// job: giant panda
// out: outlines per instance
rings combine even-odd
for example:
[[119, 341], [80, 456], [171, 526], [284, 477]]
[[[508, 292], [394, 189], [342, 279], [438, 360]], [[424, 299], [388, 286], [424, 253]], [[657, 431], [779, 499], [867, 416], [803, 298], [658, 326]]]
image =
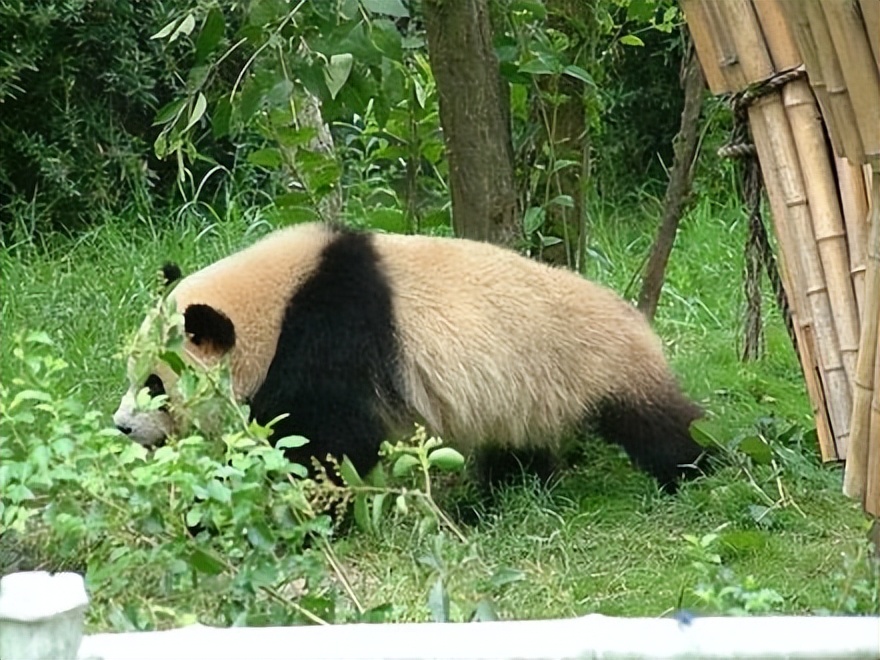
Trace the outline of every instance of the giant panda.
[[[311, 443], [289, 452], [290, 459], [308, 466], [312, 458], [347, 455], [362, 476], [377, 464], [381, 441], [418, 420], [463, 452], [474, 454], [483, 478], [494, 478], [509, 457], [555, 458], [561, 439], [589, 424], [608, 440], [620, 444], [637, 467], [654, 476], [662, 488], [673, 492], [680, 477], [696, 472], [702, 449], [690, 436], [689, 427], [702, 410], [681, 392], [665, 360], [660, 341], [640, 312], [614, 293], [569, 271], [544, 265], [502, 247], [463, 239], [369, 233], [318, 223], [280, 229], [250, 246], [182, 279], [169, 295], [184, 319], [184, 358], [198, 365], [210, 365], [228, 354], [235, 396], [250, 406], [251, 417], [263, 424], [287, 414], [274, 428], [274, 436], [302, 435]], [[130, 373], [131, 385], [113, 418], [119, 431], [149, 447], [182, 430], [173, 410], [175, 373], [163, 362], [146, 373]], [[146, 385], [152, 395], [168, 393], [172, 406], [145, 412], [135, 406], [136, 393]]]

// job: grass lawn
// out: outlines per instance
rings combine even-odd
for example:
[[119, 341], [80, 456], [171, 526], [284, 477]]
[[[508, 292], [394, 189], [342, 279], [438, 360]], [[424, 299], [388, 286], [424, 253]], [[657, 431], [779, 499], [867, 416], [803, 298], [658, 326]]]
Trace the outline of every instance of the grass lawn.
[[[681, 229], [655, 324], [686, 390], [709, 410], [708, 431], [725, 442], [747, 434], [762, 434], [773, 446], [777, 466], [731, 467], [685, 486], [677, 497], [661, 496], [650, 479], [634, 471], [617, 450], [599, 442], [590, 442], [574, 466], [547, 490], [527, 481], [509, 489], [478, 520], [463, 526], [468, 544], [448, 540], [442, 549], [433, 549], [431, 539], [418, 536], [413, 521], [391, 519], [378, 537], [352, 530], [333, 545], [355, 592], [368, 608], [391, 602], [393, 620], [428, 620], [428, 593], [440, 575], [452, 599], [452, 618], [464, 617], [481, 599], [489, 599], [502, 617], [537, 618], [591, 613], [658, 616], [682, 606], [710, 612], [760, 601], [760, 589], [772, 590], [782, 598], [769, 609], [785, 612], [879, 612], [877, 574], [865, 558], [866, 522], [858, 507], [840, 494], [842, 473], [838, 465], [821, 465], [811, 428], [810, 409], [797, 361], [770, 297], [765, 298], [767, 352], [761, 361], [744, 364], [738, 359], [743, 308], [741, 256], [745, 230], [744, 219], [736, 208], [700, 201]], [[71, 365], [62, 384], [89, 407], [110, 416], [126, 386], [122, 344], [143, 318], [156, 269], [163, 261], [176, 260], [187, 273], [261, 236], [269, 227], [236, 217], [212, 224], [193, 217], [156, 227], [141, 219], [116, 220], [77, 237], [38, 244], [29, 240], [0, 249], [2, 348], [0, 383], [17, 377], [6, 339], [22, 331], [45, 330], [56, 342], [61, 357]], [[598, 207], [594, 210], [589, 276], [624, 292], [649, 247], [656, 205], [644, 203], [631, 210]], [[167, 605], [210, 619], [210, 595], [196, 592]], [[456, 478], [437, 500], [451, 508], [468, 495], [466, 482]], [[113, 627], [100, 593], [95, 593], [91, 626], [104, 629]], [[138, 593], [163, 605], [163, 595], [143, 580]], [[694, 593], [701, 583], [707, 584], [703, 599]]]

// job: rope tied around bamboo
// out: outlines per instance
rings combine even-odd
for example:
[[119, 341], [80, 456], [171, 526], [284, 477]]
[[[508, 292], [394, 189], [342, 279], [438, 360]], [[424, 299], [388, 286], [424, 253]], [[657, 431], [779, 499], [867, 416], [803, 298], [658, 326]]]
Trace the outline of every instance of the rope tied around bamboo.
[[731, 133], [731, 139], [717, 151], [719, 157], [741, 159], [749, 157], [755, 157], [757, 153], [755, 146], [748, 138], [748, 108], [757, 100], [780, 89], [791, 82], [806, 76], [806, 69], [802, 65], [778, 73], [733, 95], [729, 95], [729, 103], [734, 113], [734, 127]]
[[791, 310], [760, 210], [763, 182], [757, 150], [750, 137], [748, 109], [755, 101], [806, 75], [805, 69], [801, 66], [781, 72], [728, 98], [735, 118], [729, 142], [717, 150], [719, 157], [742, 160], [741, 181], [743, 199], [749, 211], [748, 232], [745, 247], [745, 271], [744, 284], [746, 307], [744, 341], [741, 359], [745, 361], [758, 359], [762, 355], [764, 343], [761, 315], [760, 273], [763, 267], [766, 273], [792, 345], [796, 351], [798, 347]]

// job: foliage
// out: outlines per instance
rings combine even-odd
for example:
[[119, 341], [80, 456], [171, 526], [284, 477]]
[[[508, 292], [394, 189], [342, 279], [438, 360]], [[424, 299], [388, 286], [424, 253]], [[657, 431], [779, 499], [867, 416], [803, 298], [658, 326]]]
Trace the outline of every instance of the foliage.
[[154, 112], [172, 83], [172, 75], [155, 44], [140, 29], [165, 13], [163, 0], [140, 2], [108, 0], [11, 0], [0, 5], [0, 140], [0, 230], [6, 236], [13, 221], [30, 224], [25, 230], [75, 229], [99, 211], [118, 211], [134, 204], [140, 211], [148, 211], [156, 164], [150, 160], [144, 146]]
[[[0, 97], [6, 110], [0, 123], [0, 196], [5, 234], [14, 218], [19, 234], [56, 228], [76, 229], [132, 206], [141, 214], [163, 210], [177, 194], [207, 216], [223, 215], [231, 197], [268, 210], [271, 222], [286, 224], [322, 216], [321, 200], [342, 190], [351, 220], [394, 231], [443, 230], [449, 226], [446, 161], [440, 131], [438, 98], [426, 52], [419, 2], [383, 2], [291, 3], [263, 0], [234, 4], [188, 0], [151, 0], [145, 3], [42, 0], [36, 3], [10, 2], [0, 6]], [[521, 179], [524, 234], [533, 245], [558, 242], [558, 237], [540, 238], [548, 210], [571, 212], [571, 194], [553, 181], [568, 169], [583, 171], [585, 191], [597, 190], [596, 173], [610, 186], [632, 163], [652, 161], [655, 150], [671, 141], [680, 93], [674, 73], [679, 15], [669, 0], [611, 0], [565, 13], [558, 2], [496, 2], [496, 50], [509, 86], [517, 168]], [[542, 132], [555, 136], [558, 108], [568, 100], [582, 106], [589, 133], [589, 162], [585, 165], [565, 155], [562, 142], [540, 140]], [[323, 121], [331, 127], [335, 150], [319, 147], [318, 125]], [[647, 103], [658, 121], [642, 122]]]
[[[157, 122], [162, 128], [154, 146], [159, 157], [175, 156], [182, 179], [188, 180], [192, 195], [202, 185], [189, 168], [205, 156], [200, 147], [205, 134], [247, 145], [247, 160], [270, 173], [278, 222], [286, 223], [315, 219], [320, 200], [344, 183], [371, 182], [377, 168], [383, 167], [382, 194], [364, 195], [358, 210], [382, 223], [415, 228], [421, 213], [418, 199], [424, 183], [431, 190], [441, 157], [435, 94], [429, 69], [423, 55], [423, 38], [408, 29], [409, 11], [399, 2], [364, 3], [364, 12], [356, 1], [336, 4], [260, 2], [241, 9], [197, 6], [181, 11], [153, 36], [170, 44], [184, 44], [188, 51], [189, 83], [184, 95], [159, 110]], [[315, 148], [316, 122], [304, 117], [304, 109], [314, 99], [322, 111], [318, 121], [343, 122], [344, 154], [355, 156], [345, 177], [334, 153]], [[248, 55], [231, 76], [222, 75], [232, 57], [242, 52]], [[400, 193], [406, 197], [404, 217], [394, 219]]]
[[[302, 547], [307, 534], [326, 534], [328, 521], [314, 517], [300, 481], [287, 479], [301, 470], [265, 441], [267, 429], [241, 423], [218, 444], [196, 434], [155, 450], [154, 455], [105, 428], [99, 412], [85, 409], [75, 397], [57, 392], [54, 386], [67, 364], [53, 355], [53, 343], [42, 333], [17, 337], [13, 354], [20, 366], [20, 376], [0, 389], [0, 419], [5, 440], [1, 448], [0, 484], [5, 495], [0, 511], [3, 527], [22, 536], [28, 547], [50, 546], [54, 557], [86, 570], [90, 588], [111, 603], [127, 591], [129, 576], [145, 569], [157, 577], [156, 592], [137, 600], [126, 598], [127, 608], [100, 613], [121, 628], [153, 627], [171, 615], [175, 625], [190, 612], [151, 608], [149, 596], [184, 594], [196, 587], [217, 596], [212, 618], [228, 625], [279, 619], [308, 621], [320, 616], [333, 618], [331, 603], [318, 589], [325, 574], [319, 555]], [[216, 373], [197, 383], [194, 373], [188, 380], [193, 399], [218, 396], [215, 388], [227, 389], [228, 383]], [[227, 419], [241, 413], [231, 405], [224, 410]], [[194, 538], [189, 530], [196, 527], [207, 529]], [[297, 585], [298, 595], [290, 596], [291, 585]]]
[[[187, 368], [179, 356], [181, 319], [161, 304], [149, 329], [137, 340], [144, 351], [133, 354], [137, 363], [163, 359], [178, 372], [179, 401], [164, 395], [151, 398], [145, 386], [137, 395], [139, 407], [181, 406], [174, 413], [198, 421], [197, 411], [211, 405], [211, 425], [225, 429], [220, 442], [211, 441], [199, 429], [151, 453], [103, 425], [101, 414], [82, 405], [75, 396], [59, 394], [58, 381], [70, 366], [55, 355], [55, 343], [44, 333], [17, 334], [12, 354], [19, 368], [10, 388], [0, 384], [0, 430], [5, 438], [0, 450], [0, 526], [5, 532], [0, 554], [4, 566], [25, 568], [42, 564], [86, 572], [90, 589], [109, 610], [96, 612], [118, 629], [140, 629], [191, 622], [196, 612], [159, 604], [195, 590], [212, 600], [211, 620], [224, 625], [256, 625], [273, 622], [330, 622], [340, 620], [378, 620], [388, 607], [363, 608], [326, 540], [330, 530], [329, 517], [320, 513], [335, 507], [341, 517], [352, 502], [355, 522], [375, 534], [390, 511], [382, 504], [394, 501], [397, 514], [411, 517], [409, 500], [420, 510], [419, 534], [435, 531], [438, 521], [464, 541], [465, 537], [430, 497], [431, 469], [457, 470], [464, 465], [461, 455], [419, 431], [412, 442], [394, 447], [393, 475], [402, 478], [418, 466], [427, 488], [368, 485], [345, 459], [338, 469], [347, 487], [327, 479], [308, 480], [304, 467], [287, 461], [283, 449], [307, 443], [306, 438], [290, 437], [268, 443], [269, 428], [247, 421], [247, 411], [234, 402], [227, 367], [204, 371]], [[145, 569], [156, 578], [156, 587], [132, 601], [128, 577]], [[112, 604], [124, 595], [128, 604], [121, 609]]]

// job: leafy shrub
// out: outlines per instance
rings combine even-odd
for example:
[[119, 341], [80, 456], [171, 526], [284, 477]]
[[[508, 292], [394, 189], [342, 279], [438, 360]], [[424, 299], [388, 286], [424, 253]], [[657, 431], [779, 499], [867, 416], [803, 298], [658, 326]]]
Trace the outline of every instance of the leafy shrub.
[[157, 163], [148, 159], [147, 141], [154, 112], [173, 83], [171, 71], [145, 29], [167, 11], [163, 0], [142, 2], [106, 0], [20, 0], [0, 4], [0, 127], [0, 221], [5, 234], [12, 218], [31, 217], [35, 230], [74, 228], [100, 217], [101, 212], [118, 212], [134, 204], [143, 212], [150, 207], [149, 193]]
[[[327, 541], [331, 520], [321, 512], [353, 503], [354, 519], [365, 531], [375, 533], [395, 502], [397, 515], [419, 514], [421, 535], [435, 530], [439, 523], [464, 538], [430, 497], [430, 469], [460, 469], [464, 458], [421, 431], [412, 442], [387, 448], [394, 478], [412, 478], [405, 486], [386, 485], [383, 468], [363, 479], [345, 459], [339, 469], [348, 486], [340, 486], [319, 474], [316, 480], [304, 479], [305, 467], [287, 461], [283, 449], [308, 442], [296, 436], [268, 443], [270, 429], [248, 421], [247, 410], [234, 402], [227, 365], [204, 371], [187, 368], [180, 358], [179, 319], [163, 304], [158, 307], [149, 331], [139, 338], [143, 351], [131, 353], [137, 361], [163, 359], [181, 375], [176, 385], [184, 403], [168, 401], [167, 395], [151, 398], [145, 387], [136, 398], [143, 409], [178, 404], [192, 420], [203, 406], [211, 405], [211, 424], [225, 430], [218, 441], [207, 438], [197, 429], [151, 452], [105, 427], [105, 418], [59, 386], [69, 365], [55, 355], [54, 344], [45, 333], [19, 334], [11, 344], [14, 377], [0, 386], [0, 526], [4, 531], [0, 552], [0, 572], [40, 568], [77, 570], [85, 574], [94, 599], [91, 615], [120, 630], [183, 624], [194, 617], [225, 625], [357, 620], [373, 620], [382, 613], [361, 607]], [[181, 601], [187, 611], [167, 604]]]
[[[156, 450], [152, 455], [106, 427], [100, 414], [83, 406], [74, 396], [54, 391], [67, 363], [52, 355], [52, 342], [42, 333], [17, 337], [12, 356], [20, 364], [19, 377], [0, 387], [0, 424], [4, 441], [0, 447], [0, 525], [20, 540], [25, 552], [44, 556], [25, 558], [25, 563], [40, 560], [52, 569], [62, 565], [84, 571], [97, 604], [91, 614], [106, 617], [117, 627], [137, 628], [178, 622], [189, 613], [155, 607], [199, 586], [199, 595], [216, 599], [211, 611], [217, 623], [315, 620], [312, 610], [333, 619], [333, 599], [326, 596], [324, 565], [319, 552], [304, 548], [306, 534], [326, 534], [328, 521], [312, 513], [304, 490], [308, 482], [284, 478], [301, 470], [265, 441], [269, 429], [240, 424], [217, 444], [196, 434]], [[208, 389], [225, 387], [224, 380], [212, 373], [205, 381], [191, 384], [192, 396], [217, 396]], [[227, 407], [224, 418], [242, 417], [237, 407]], [[196, 525], [210, 529], [193, 538], [189, 529]], [[112, 604], [120, 600], [129, 603], [123, 610]]]

